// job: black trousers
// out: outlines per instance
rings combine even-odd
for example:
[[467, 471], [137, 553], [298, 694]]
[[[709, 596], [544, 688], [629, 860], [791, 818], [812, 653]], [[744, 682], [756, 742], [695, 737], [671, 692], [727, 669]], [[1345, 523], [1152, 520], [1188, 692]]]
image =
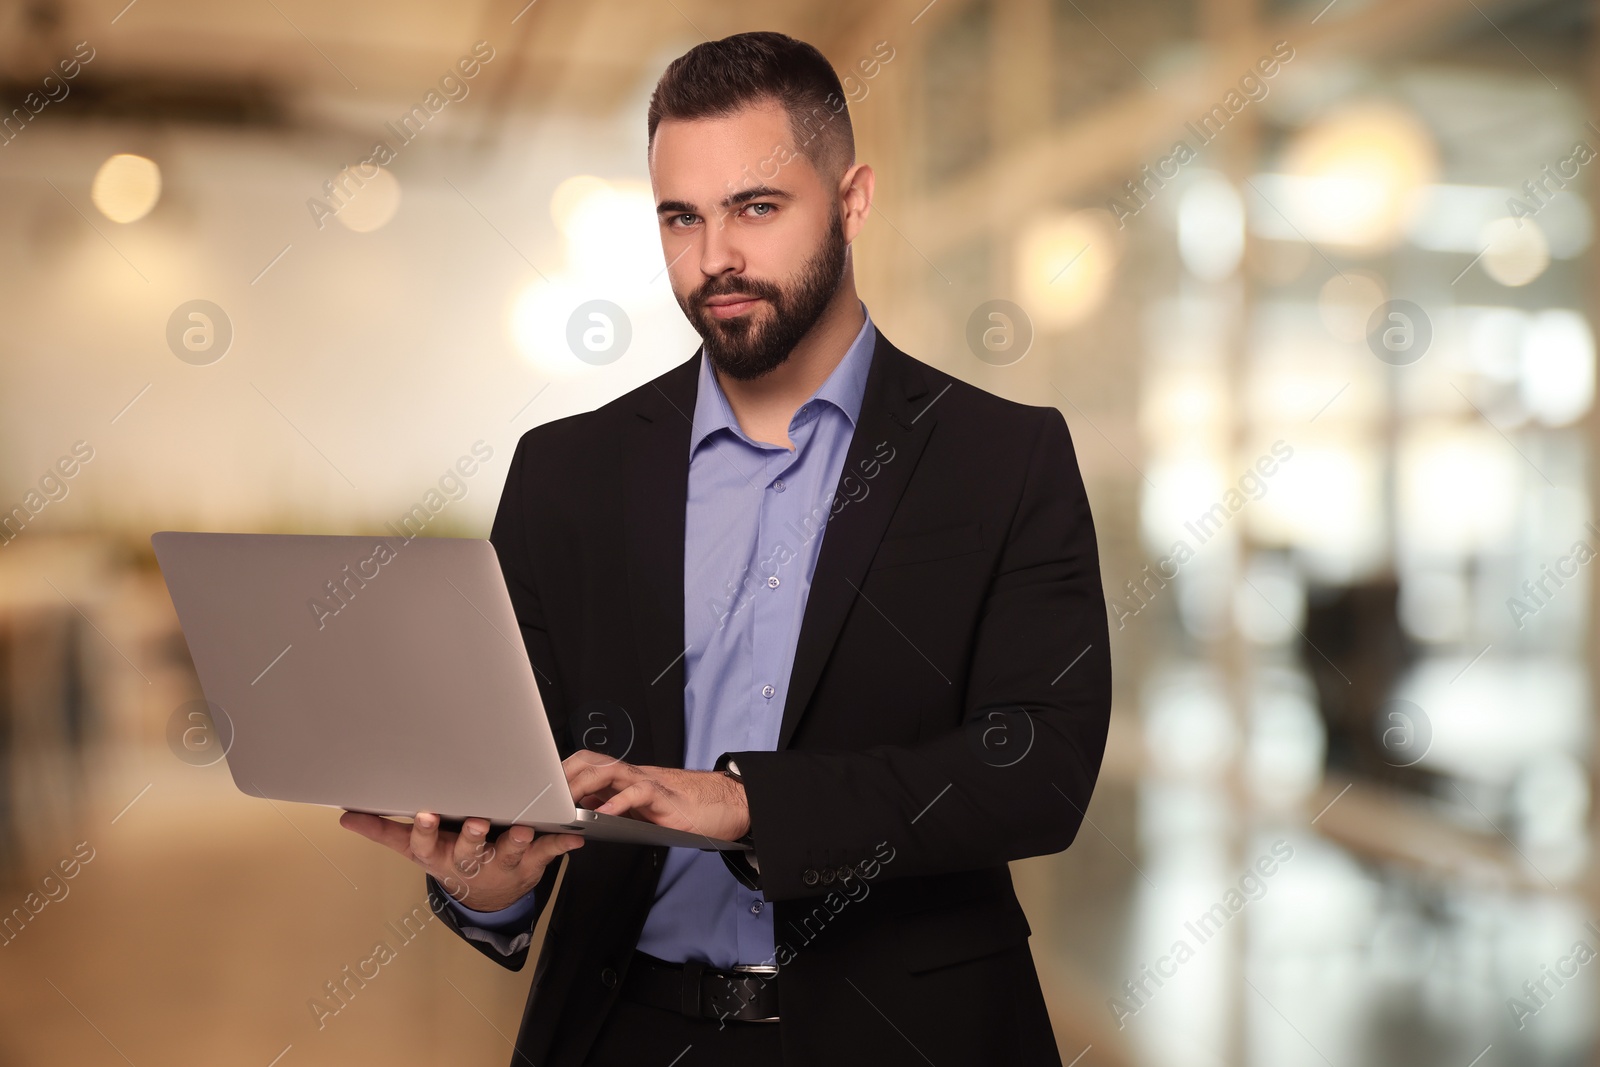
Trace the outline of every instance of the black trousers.
[[584, 1067], [756, 1067], [780, 1063], [779, 1022], [757, 1023], [694, 1018], [619, 997], [605, 1023]]

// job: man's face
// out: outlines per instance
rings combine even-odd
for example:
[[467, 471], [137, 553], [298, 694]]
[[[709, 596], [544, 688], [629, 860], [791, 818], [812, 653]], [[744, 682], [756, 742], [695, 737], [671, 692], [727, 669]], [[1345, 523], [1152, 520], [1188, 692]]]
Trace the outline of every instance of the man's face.
[[845, 268], [847, 248], [836, 181], [819, 173], [809, 158], [795, 153], [788, 115], [775, 103], [744, 108], [730, 116], [686, 121], [665, 120], [658, 125], [651, 153], [651, 172], [665, 257], [675, 297], [704, 342], [705, 352], [720, 373], [739, 380], [755, 380], [784, 362], [836, 293]]

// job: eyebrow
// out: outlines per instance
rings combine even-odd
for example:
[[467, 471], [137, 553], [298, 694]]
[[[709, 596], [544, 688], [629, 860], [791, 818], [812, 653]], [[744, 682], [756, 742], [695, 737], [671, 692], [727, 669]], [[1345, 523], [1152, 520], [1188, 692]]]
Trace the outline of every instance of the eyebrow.
[[[722, 199], [718, 206], [725, 208], [731, 208], [755, 200], [766, 200], [773, 199], [791, 201], [795, 198], [791, 193], [769, 186], [762, 185], [741, 190]], [[664, 200], [658, 203], [657, 210], [658, 215], [683, 213], [698, 214], [699, 210], [694, 204], [679, 200]]]

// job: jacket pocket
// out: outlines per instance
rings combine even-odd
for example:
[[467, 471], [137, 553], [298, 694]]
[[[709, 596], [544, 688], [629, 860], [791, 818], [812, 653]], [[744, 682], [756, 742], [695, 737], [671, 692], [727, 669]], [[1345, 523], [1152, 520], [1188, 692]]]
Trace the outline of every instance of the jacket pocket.
[[940, 559], [981, 551], [984, 547], [980, 523], [972, 523], [887, 538], [881, 542], [871, 564], [872, 570]]
[[900, 924], [901, 951], [907, 970], [916, 973], [983, 957], [1026, 942], [1032, 930], [1020, 906], [1013, 901], [1002, 902], [988, 897], [963, 901], [957, 904], [904, 915]]

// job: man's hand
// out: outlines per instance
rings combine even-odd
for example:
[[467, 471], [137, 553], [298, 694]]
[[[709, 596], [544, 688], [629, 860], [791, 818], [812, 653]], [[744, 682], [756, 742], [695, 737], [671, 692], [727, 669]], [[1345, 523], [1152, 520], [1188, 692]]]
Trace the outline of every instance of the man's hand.
[[489, 821], [477, 817], [465, 820], [460, 834], [440, 830], [438, 815], [422, 812], [409, 824], [369, 814], [346, 812], [339, 818], [342, 826], [386, 846], [419, 864], [459, 902], [477, 911], [494, 911], [509, 906], [538, 884], [549, 864], [566, 852], [583, 845], [583, 837], [570, 834], [537, 834], [528, 827], [514, 826], [502, 833], [492, 846], [487, 844]]
[[751, 831], [748, 805], [743, 784], [719, 772], [632, 765], [590, 750], [579, 751], [563, 762], [571, 793], [580, 806], [606, 814], [625, 815], [658, 825], [727, 840], [737, 840]]

